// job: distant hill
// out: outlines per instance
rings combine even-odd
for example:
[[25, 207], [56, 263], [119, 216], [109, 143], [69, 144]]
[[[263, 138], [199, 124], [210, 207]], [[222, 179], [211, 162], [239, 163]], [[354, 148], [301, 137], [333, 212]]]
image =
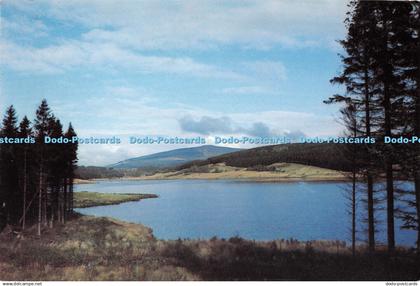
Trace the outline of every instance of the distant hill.
[[204, 160], [212, 157], [235, 152], [242, 150], [243, 149], [207, 145], [203, 146], [177, 149], [153, 154], [129, 159], [107, 166], [108, 168], [121, 169], [144, 168], [171, 168], [196, 160]]
[[300, 144], [296, 143], [292, 144], [273, 145], [243, 150], [238, 152], [216, 156], [208, 159], [191, 162], [178, 166], [178, 170], [189, 168], [192, 166], [202, 166], [212, 164], [225, 163], [227, 166], [251, 168], [249, 167], [267, 166], [272, 164], [281, 162], [302, 164], [342, 171], [349, 171], [351, 166], [345, 158], [343, 145], [326, 143], [324, 144]]
[[351, 166], [345, 158], [344, 153], [345, 146], [338, 144], [283, 144], [266, 146], [249, 149], [239, 149], [207, 145], [198, 147], [178, 149], [154, 154], [130, 159], [105, 167], [81, 166], [76, 169], [76, 178], [82, 179], [103, 178], [116, 178], [126, 176], [135, 177], [155, 173], [157, 169], [164, 169], [179, 170], [192, 168], [194, 166], [199, 167], [211, 164], [218, 164], [223, 163], [227, 166], [246, 168], [250, 170], [262, 171], [270, 169], [270, 165], [278, 163], [294, 163], [341, 171], [351, 171]]

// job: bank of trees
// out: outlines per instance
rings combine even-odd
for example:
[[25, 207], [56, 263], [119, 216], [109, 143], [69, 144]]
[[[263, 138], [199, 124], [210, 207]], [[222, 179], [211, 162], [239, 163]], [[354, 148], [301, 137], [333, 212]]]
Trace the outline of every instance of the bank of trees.
[[[345, 51], [341, 58], [344, 70], [331, 82], [345, 86], [345, 93], [331, 97], [326, 103], [342, 103], [345, 124], [349, 134], [360, 137], [375, 137], [377, 143], [363, 146], [356, 149], [352, 146], [348, 147], [347, 157], [354, 163], [352, 170], [357, 174], [358, 182], [357, 186], [366, 203], [368, 243], [370, 251], [375, 251], [376, 211], [378, 192], [384, 194], [386, 213], [387, 242], [389, 253], [395, 250], [395, 220], [398, 215], [405, 221], [404, 227], [416, 229], [418, 233], [418, 247], [420, 251], [420, 231], [419, 227], [420, 207], [420, 144], [385, 144], [384, 137], [388, 136], [395, 137], [403, 136], [407, 137], [420, 136], [420, 87], [419, 2], [385, 1], [352, 1], [345, 21], [348, 33], [346, 39], [342, 40], [341, 44]], [[397, 188], [396, 177], [404, 177], [414, 182], [414, 191]], [[396, 199], [403, 197], [405, 201], [397, 203], [400, 207], [396, 208]], [[353, 225], [353, 233], [357, 226]]]
[[343, 156], [343, 149], [344, 144], [324, 143], [290, 143], [292, 144], [274, 145], [259, 147], [221, 155], [204, 160], [192, 161], [176, 167], [179, 170], [192, 167], [193, 165], [200, 166], [210, 164], [225, 163], [229, 166], [251, 168], [258, 166], [267, 166], [275, 163], [282, 162], [302, 164], [343, 171], [351, 171], [351, 165], [348, 159]]
[[0, 226], [10, 225], [24, 229], [29, 225], [37, 225], [37, 232], [39, 236], [43, 227], [52, 227], [56, 222], [64, 223], [73, 209], [73, 181], [77, 160], [77, 144], [44, 144], [44, 137], [64, 137], [71, 138], [76, 135], [71, 123], [65, 132], [59, 119], [54, 116], [45, 99], [36, 110], [36, 118], [32, 122], [25, 116], [19, 123], [14, 106], [8, 107], [1, 126], [0, 135], [2, 142], [0, 150]]
[[104, 179], [121, 178], [125, 176], [128, 171], [124, 169], [116, 169], [104, 167], [90, 166], [78, 166], [76, 170], [75, 169], [75, 174], [76, 178], [85, 180], [94, 179]]

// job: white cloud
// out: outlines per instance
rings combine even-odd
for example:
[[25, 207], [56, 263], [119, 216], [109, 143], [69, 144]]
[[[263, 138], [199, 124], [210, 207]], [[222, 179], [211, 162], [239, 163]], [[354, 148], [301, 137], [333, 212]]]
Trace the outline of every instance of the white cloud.
[[82, 0], [34, 1], [19, 1], [5, 0], [5, 6], [13, 6], [30, 14], [53, 18], [65, 23], [81, 24], [88, 30], [84, 35], [85, 40], [104, 43], [118, 43], [131, 48], [140, 49], [164, 50], [171, 49], [201, 49], [214, 48], [221, 45], [239, 44], [245, 47], [267, 49], [275, 45], [294, 47], [328, 46], [329, 36], [338, 37], [344, 30], [342, 22], [344, 18], [346, 9], [346, 1], [322, 0], [316, 1], [308, 0], [298, 1], [260, 0], [232, 1], [195, 0], [173, 1], [108, 1], [98, 0], [86, 1]]
[[131, 69], [131, 71], [143, 73], [156, 73], [177, 74], [201, 77], [217, 78], [238, 79], [244, 78], [239, 74], [213, 65], [202, 63], [188, 57], [147, 56], [124, 49], [112, 44], [105, 44], [89, 43], [81, 41], [66, 41], [60, 44], [39, 48], [28, 46], [21, 46], [9, 41], [4, 41], [0, 43], [0, 63], [19, 71], [24, 71], [42, 73], [59, 73], [76, 67], [95, 68], [118, 68]]
[[[241, 63], [240, 68], [243, 73], [247, 75], [247, 85], [231, 87], [222, 89], [222, 94], [237, 95], [254, 95], [263, 94], [265, 95], [278, 94], [280, 90], [279, 88], [282, 82], [287, 81], [287, 71], [285, 66], [282, 62], [276, 61], [260, 60], [258, 61], [250, 61]], [[253, 86], [252, 83], [256, 83]]]
[[[3, 9], [17, 9], [16, 16], [2, 17], [1, 63], [19, 71], [53, 73], [62, 72], [78, 66], [89, 67], [133, 69], [137, 72], [179, 74], [213, 78], [244, 79], [241, 75], [231, 70], [200, 62], [188, 56], [176, 56], [150, 55], [149, 51], [188, 49], [217, 49], [223, 45], [239, 44], [243, 49], [269, 49], [273, 46], [304, 47], [322, 46], [328, 48], [335, 48], [332, 39], [338, 38], [343, 29], [342, 21], [345, 9], [345, 5], [339, 1], [279, 1], [275, 0], [259, 1], [194, 1], [190, 0], [178, 1], [109, 1], [95, 0], [86, 2], [82, 0], [34, 1], [17, 1], [5, 0]], [[249, 75], [262, 79], [284, 80], [286, 76], [286, 68], [280, 62], [258, 61], [243, 64], [242, 68], [249, 69]], [[74, 31], [68, 35], [57, 30], [48, 37], [48, 44], [31, 46], [29, 39], [42, 35], [46, 37], [49, 32], [64, 26]], [[26, 39], [23, 44], [15, 42], [19, 35]], [[60, 27], [48, 24], [47, 20], [60, 23]]]
[[27, 18], [23, 17], [16, 17], [10, 20], [3, 17], [1, 20], [1, 28], [2, 36], [24, 37], [29, 35], [36, 38], [45, 37], [48, 35], [49, 29], [41, 20], [34, 20], [32, 21]]
[[[280, 62], [263, 60], [240, 63], [232, 68], [198, 61], [192, 57], [187, 56], [191, 50], [212, 51], [236, 45], [243, 49], [269, 50], [277, 46], [293, 48], [333, 47], [332, 39], [340, 38], [344, 32], [342, 22], [346, 9], [344, 1], [328, 0], [311, 1], [253, 0], [235, 0], [231, 1], [209, 0], [158, 1], [64, 0], [49, 1], [45, 0], [3, 0], [2, 9], [18, 9], [25, 17], [2, 16], [2, 35], [0, 45], [0, 64], [16, 70], [35, 74], [44, 73], [60, 73], [79, 68], [86, 74], [97, 75], [92, 69], [117, 71], [123, 74], [143, 74], [158, 73], [238, 80], [221, 87], [224, 94], [267, 94], [279, 91], [278, 84], [287, 79], [287, 68]], [[91, 95], [73, 104], [53, 103], [53, 111], [65, 122], [72, 121], [80, 136], [146, 135], [193, 136], [197, 134], [182, 131], [178, 122], [183, 116], [221, 118], [227, 114], [186, 106], [161, 107], [155, 102], [149, 91], [136, 86], [117, 86], [97, 87], [106, 91], [99, 97]], [[337, 135], [339, 127], [330, 117], [320, 117], [310, 113], [273, 110], [271, 111], [228, 114], [234, 124], [248, 130], [265, 125], [273, 133], [282, 134], [288, 130], [300, 130], [309, 136]], [[140, 146], [124, 144], [120, 146], [80, 146], [80, 163], [85, 164], [109, 164], [127, 158], [182, 146]], [[43, 41], [29, 41], [42, 36]], [[58, 28], [50, 23], [59, 23]]]
[[[178, 106], [162, 108], [149, 102], [145, 102], [129, 96], [123, 97], [113, 97], [111, 91], [100, 98], [92, 98], [79, 103], [73, 108], [66, 105], [64, 109], [58, 108], [62, 104], [54, 104], [54, 110], [58, 117], [66, 121], [72, 120], [77, 131], [80, 136], [121, 136], [124, 143], [118, 146], [102, 145], [99, 149], [94, 146], [81, 145], [79, 156], [81, 164], [107, 165], [127, 158], [189, 146], [183, 145], [132, 145], [127, 143], [129, 136], [164, 136], [193, 137], [201, 134], [193, 131], [184, 131], [179, 123], [186, 116], [195, 120], [202, 118], [226, 118], [226, 113], [210, 111], [189, 106]], [[216, 135], [221, 136], [240, 136], [250, 134], [258, 134], [262, 132], [279, 135], [297, 131], [302, 132], [308, 136], [330, 136], [339, 134], [342, 127], [329, 116], [318, 116], [312, 113], [300, 112], [292, 112], [279, 110], [257, 112], [237, 113], [229, 113], [229, 122], [231, 128], [221, 129], [204, 136], [210, 138]], [[95, 109], [94, 120], [86, 129], [86, 114]], [[77, 114], [72, 114], [72, 110], [85, 115], [78, 120]], [[250, 145], [244, 145], [245, 148], [257, 147]]]
[[242, 64], [244, 68], [248, 70], [248, 72], [252, 77], [260, 80], [277, 82], [282, 81], [287, 79], [286, 68], [283, 63], [276, 61], [259, 60], [261, 61], [256, 61], [246, 62]]
[[240, 86], [238, 87], [231, 87], [222, 89], [222, 93], [224, 94], [233, 95], [248, 95], [267, 94], [271, 94], [274, 92], [270, 89], [265, 87], [259, 86]]
[[148, 90], [142, 87], [123, 86], [119, 85], [120, 86], [110, 86], [106, 87], [107, 93], [108, 93], [112, 96], [114, 96], [120, 98], [127, 98], [134, 99], [138, 102], [150, 102], [153, 100]]

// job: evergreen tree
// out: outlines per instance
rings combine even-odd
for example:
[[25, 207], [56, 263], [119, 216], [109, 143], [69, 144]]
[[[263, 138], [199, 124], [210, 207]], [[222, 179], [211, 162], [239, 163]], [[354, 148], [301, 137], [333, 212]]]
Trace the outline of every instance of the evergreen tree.
[[36, 116], [34, 128], [35, 128], [35, 135], [37, 142], [37, 151], [38, 159], [37, 157], [38, 169], [38, 230], [37, 232], [40, 237], [41, 231], [42, 224], [47, 225], [47, 194], [45, 189], [46, 171], [46, 159], [44, 139], [48, 134], [48, 129], [51, 118], [51, 112], [46, 100], [44, 99], [41, 103], [36, 112]]
[[[420, 4], [416, 2], [405, 3], [397, 12], [398, 16], [395, 21], [395, 37], [399, 47], [398, 51], [399, 59], [398, 64], [402, 78], [405, 83], [405, 99], [403, 103], [404, 108], [401, 117], [405, 118], [408, 129], [403, 131], [408, 137], [416, 136], [420, 138], [420, 42], [419, 38], [420, 32]], [[417, 249], [420, 254], [420, 229], [419, 225], [420, 211], [420, 144], [411, 144], [408, 149], [405, 145], [399, 156], [403, 159], [400, 163], [403, 167], [409, 178], [413, 179], [414, 183], [414, 191], [412, 198], [407, 199], [408, 209], [402, 211], [403, 217], [405, 221], [404, 227], [417, 230]]]
[[[30, 151], [31, 143], [24, 143], [18, 146], [18, 153], [19, 171], [20, 183], [22, 195], [22, 208], [21, 217], [22, 229], [25, 229], [26, 223], [26, 216], [27, 212], [28, 204], [29, 175], [30, 169], [29, 167], [31, 163], [30, 160], [32, 156]], [[32, 138], [32, 131], [29, 119], [25, 116], [21, 122], [19, 126], [18, 137], [23, 139]]]
[[[370, 137], [375, 135], [375, 120], [378, 116], [377, 111], [373, 105], [378, 100], [374, 97], [376, 87], [375, 83], [372, 79], [373, 69], [372, 67], [374, 52], [371, 47], [376, 35], [376, 26], [371, 20], [373, 13], [373, 7], [368, 3], [356, 1], [352, 1], [349, 6], [350, 10], [345, 21], [348, 32], [346, 39], [340, 42], [347, 54], [340, 56], [343, 64], [343, 70], [341, 74], [330, 81], [335, 84], [341, 84], [346, 86], [346, 95], [336, 95], [324, 102], [329, 103], [343, 103], [353, 110], [353, 116], [357, 126], [359, 136]], [[368, 245], [371, 252], [375, 250], [375, 206], [373, 173], [375, 160], [374, 155], [375, 153], [369, 145], [363, 147], [364, 152], [359, 152], [357, 161], [364, 168], [357, 168], [365, 178], [367, 202], [368, 222]], [[346, 124], [351, 134], [353, 134], [352, 126]]]
[[0, 231], [6, 223], [16, 228], [25, 229], [28, 224], [37, 223], [37, 232], [40, 236], [42, 227], [48, 225], [52, 227], [56, 221], [64, 223], [67, 214], [72, 207], [72, 199], [74, 172], [77, 161], [77, 144], [47, 144], [44, 140], [46, 136], [55, 138], [66, 137], [71, 138], [77, 135], [71, 125], [64, 136], [61, 121], [51, 113], [46, 100], [43, 100], [36, 112], [33, 128], [29, 119], [25, 116], [20, 123], [18, 128], [16, 114], [13, 106], [8, 108], [4, 117], [0, 131], [1, 138], [14, 141], [9, 144], [0, 144]]
[[419, 57], [418, 30], [418, 3], [367, 1], [353, 1], [350, 6], [351, 10], [348, 14], [347, 22], [348, 34], [346, 40], [341, 42], [347, 54], [342, 57], [344, 68], [342, 74], [331, 81], [335, 83], [344, 84], [346, 88], [346, 95], [336, 95], [326, 102], [341, 102], [348, 106], [352, 105], [356, 108], [358, 121], [360, 122], [365, 136], [374, 136], [379, 143], [368, 148], [363, 156], [367, 181], [369, 240], [369, 248], [373, 249], [374, 222], [373, 214], [374, 210], [373, 185], [372, 180], [375, 176], [380, 180], [383, 173], [386, 181], [386, 210], [388, 250], [391, 254], [395, 248], [395, 213], [396, 187], [394, 181], [396, 175], [402, 176], [407, 169], [415, 181], [416, 201], [410, 201], [410, 205], [416, 205], [417, 215], [408, 215], [409, 211], [405, 210], [407, 224], [414, 222], [418, 225], [419, 210], [418, 175], [419, 162], [417, 158], [419, 153], [418, 146], [409, 148], [399, 145], [385, 144], [384, 137], [404, 136], [418, 132], [419, 121], [417, 112], [419, 103], [418, 82], [419, 75], [418, 68]]
[[[355, 256], [356, 249], [357, 219], [357, 206], [358, 202], [357, 187], [358, 179], [357, 177], [360, 172], [359, 168], [361, 166], [360, 162], [359, 149], [355, 144], [350, 144], [346, 146], [344, 151], [345, 155], [348, 159], [352, 167], [351, 171], [349, 173], [348, 177], [351, 182], [350, 185], [350, 194], [347, 195], [350, 204], [350, 208], [349, 212], [351, 216], [351, 231], [352, 251], [352, 255]], [[349, 105], [341, 109], [342, 118], [344, 123], [347, 130], [346, 135], [352, 138], [358, 138], [360, 131], [360, 124], [357, 119], [356, 114], [356, 109], [353, 105], [349, 104]]]
[[[46, 149], [48, 156], [47, 168], [48, 172], [48, 188], [50, 192], [51, 196], [50, 213], [50, 227], [52, 227], [55, 219], [61, 220], [62, 203], [61, 192], [62, 181], [64, 177], [65, 167], [65, 162], [63, 157], [64, 152], [62, 144], [48, 144]], [[63, 136], [62, 125], [60, 121], [53, 116], [50, 117], [48, 128], [48, 136], [54, 138], [58, 138]]]
[[[17, 210], [18, 206], [17, 203], [19, 194], [18, 183], [18, 176], [16, 152], [16, 144], [4, 144], [1, 155], [2, 159], [1, 169], [2, 177], [2, 196], [1, 200], [4, 210], [7, 223], [15, 223], [18, 215]], [[18, 133], [17, 120], [16, 112], [12, 104], [7, 110], [2, 123], [2, 136], [9, 139], [13, 139], [17, 137]]]
[[[404, 62], [405, 56], [403, 52], [405, 48], [401, 43], [401, 31], [408, 28], [407, 23], [401, 21], [402, 14], [410, 4], [402, 2], [373, 2], [375, 14], [374, 22], [377, 28], [377, 35], [373, 44], [374, 56], [374, 60], [373, 64], [374, 70], [373, 78], [377, 84], [376, 94], [380, 100], [378, 106], [381, 112], [380, 128], [379, 130], [380, 138], [389, 137], [394, 137], [406, 135], [408, 112], [407, 114], [406, 102], [408, 98], [407, 89], [407, 82], [403, 75], [405, 67], [400, 64]], [[396, 175], [395, 166], [402, 165], [403, 154], [400, 152], [404, 150], [401, 145], [386, 144], [380, 139], [379, 149], [384, 167], [384, 171], [386, 179], [387, 231], [388, 249], [391, 254], [395, 249], [395, 211], [396, 189], [394, 180]]]
[[[411, 94], [414, 113], [414, 123], [412, 124], [413, 128], [413, 135], [420, 139], [420, 4], [417, 2], [412, 3], [412, 10], [410, 14], [410, 30], [412, 37], [410, 37], [409, 52], [407, 58], [412, 58], [411, 71], [408, 75], [409, 78], [412, 78], [414, 83]], [[417, 249], [420, 254], [420, 180], [420, 145], [418, 144], [413, 146], [413, 176], [415, 183], [415, 193], [416, 223], [415, 227], [417, 230]]]
[[[65, 209], [69, 211], [69, 212], [73, 212], [73, 182], [75, 175], [75, 171], [77, 167], [77, 157], [78, 143], [71, 143], [66, 149], [66, 171], [64, 188], [65, 196], [65, 203], [66, 201]], [[65, 134], [65, 138], [68, 138], [70, 140], [77, 135], [71, 123], [70, 123], [67, 131]]]

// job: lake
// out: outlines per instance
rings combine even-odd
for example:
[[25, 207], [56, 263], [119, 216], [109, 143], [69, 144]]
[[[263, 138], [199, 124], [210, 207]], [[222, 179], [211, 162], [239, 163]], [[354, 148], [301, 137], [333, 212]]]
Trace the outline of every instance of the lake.
[[[159, 198], [125, 203], [118, 205], [91, 207], [76, 210], [82, 214], [111, 217], [126, 221], [143, 224], [152, 228], [155, 236], [161, 239], [196, 238], [208, 239], [214, 236], [225, 238], [240, 236], [248, 239], [263, 240], [284, 239], [292, 238], [302, 240], [350, 240], [350, 220], [346, 190], [347, 184], [334, 182], [248, 182], [225, 180], [171, 180], [137, 181], [109, 180], [91, 184], [76, 185], [76, 191], [112, 193], [147, 193], [159, 195]], [[405, 245], [414, 245], [416, 240], [415, 232], [396, 228], [396, 244]], [[380, 241], [386, 241], [385, 226], [381, 223], [377, 236]], [[359, 221], [359, 240], [365, 239], [365, 226]], [[363, 221], [364, 213], [363, 202], [359, 202], [360, 216], [358, 220]], [[380, 221], [385, 221], [384, 211], [378, 211], [377, 216]], [[407, 183], [399, 183], [405, 188], [412, 187]], [[402, 221], [397, 220], [395, 225], [400, 226]]]

